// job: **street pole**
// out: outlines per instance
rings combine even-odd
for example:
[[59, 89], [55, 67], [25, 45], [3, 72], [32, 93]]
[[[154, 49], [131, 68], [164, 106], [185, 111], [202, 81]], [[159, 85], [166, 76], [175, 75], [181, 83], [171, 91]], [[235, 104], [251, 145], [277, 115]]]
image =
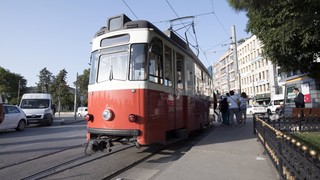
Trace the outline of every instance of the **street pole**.
[[77, 100], [78, 86], [78, 80], [77, 82], [78, 78], [78, 72], [76, 75], [76, 81], [75, 86], [76, 84], [75, 89], [74, 104], [74, 117], [75, 121], [77, 118], [76, 114], [77, 104]]
[[20, 81], [19, 79], [18, 86], [18, 92], [17, 105], [19, 105], [20, 93]]
[[58, 113], [60, 119], [61, 102], [61, 84], [59, 84], [59, 90], [58, 103]]
[[238, 91], [238, 94], [241, 94], [241, 85], [240, 74], [238, 69], [238, 65], [237, 48], [236, 31], [234, 24], [231, 29], [232, 35], [233, 52], [233, 61], [235, 65], [235, 77], [236, 81], [235, 83], [235, 87]]
[[253, 94], [253, 101], [254, 103], [256, 98], [254, 97], [256, 96], [255, 91], [255, 85], [254, 84], [255, 80], [254, 75], [254, 71], [252, 71], [253, 75], [252, 76], [252, 80]]

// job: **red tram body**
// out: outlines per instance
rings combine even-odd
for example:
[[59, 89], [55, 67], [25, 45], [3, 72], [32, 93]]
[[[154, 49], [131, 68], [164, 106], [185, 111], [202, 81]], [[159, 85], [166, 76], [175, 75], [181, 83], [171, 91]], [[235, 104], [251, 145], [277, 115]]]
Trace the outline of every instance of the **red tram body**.
[[88, 91], [87, 140], [86, 154], [91, 154], [96, 151], [110, 148], [115, 142], [132, 141], [136, 146], [157, 143], [165, 144], [169, 138], [179, 135], [185, 137], [191, 132], [210, 123], [209, 118], [210, 96], [212, 92], [211, 78], [206, 68], [188, 47], [186, 43], [171, 31], [164, 33], [147, 21], [132, 21], [124, 15], [108, 18], [108, 25], [97, 32], [92, 42], [92, 48], [90, 77]]

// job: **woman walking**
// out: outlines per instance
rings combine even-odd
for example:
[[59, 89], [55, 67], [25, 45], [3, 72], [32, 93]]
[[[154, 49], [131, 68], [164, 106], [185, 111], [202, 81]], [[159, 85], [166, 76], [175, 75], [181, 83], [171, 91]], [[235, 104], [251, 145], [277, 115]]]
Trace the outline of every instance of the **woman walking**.
[[233, 128], [235, 125], [234, 120], [234, 116], [236, 116], [236, 125], [240, 124], [239, 107], [239, 96], [235, 94], [233, 90], [232, 89], [229, 93], [230, 95], [227, 100], [229, 104], [229, 122], [232, 126]]
[[247, 96], [245, 92], [242, 92], [240, 98], [239, 97], [240, 103], [240, 113], [239, 111], [240, 115], [240, 125], [241, 123], [246, 124], [246, 117], [247, 119], [246, 115], [247, 105], [247, 100], [248, 102]]

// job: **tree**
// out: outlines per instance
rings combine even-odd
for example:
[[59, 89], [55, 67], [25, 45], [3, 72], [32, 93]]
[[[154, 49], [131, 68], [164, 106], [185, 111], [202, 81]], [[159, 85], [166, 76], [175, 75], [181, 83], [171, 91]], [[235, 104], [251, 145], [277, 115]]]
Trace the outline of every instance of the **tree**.
[[83, 72], [83, 74], [78, 76], [77, 81], [78, 82], [74, 82], [75, 86], [77, 86], [78, 87], [79, 97], [80, 106], [87, 106], [88, 91], [89, 75], [90, 71], [89, 69], [85, 69]]
[[49, 89], [49, 91], [53, 98], [53, 102], [55, 105], [59, 105], [59, 100], [61, 105], [60, 110], [62, 111], [69, 110], [73, 109], [73, 95], [70, 91], [70, 89], [67, 84], [66, 79], [67, 81], [67, 71], [64, 69], [63, 68], [55, 77]]
[[45, 68], [43, 68], [40, 72], [39, 76], [38, 74], [39, 79], [39, 83], [35, 83], [37, 84], [37, 92], [42, 93], [47, 93], [49, 92], [49, 88], [54, 78], [51, 72], [49, 71]]
[[[18, 74], [10, 72], [10, 71], [0, 67], [0, 94], [2, 97], [4, 101], [6, 101], [10, 104], [19, 104], [19, 102], [21, 95], [27, 92], [26, 83], [27, 85], [27, 80], [22, 76]], [[19, 98], [18, 96], [19, 93]]]
[[273, 0], [269, 1], [261, 0], [229, 0], [230, 5], [239, 11], [246, 11], [249, 19], [247, 26], [247, 30], [256, 35], [262, 42], [264, 46], [264, 55], [275, 64], [279, 66], [284, 72], [288, 72], [298, 70], [303, 73], [311, 73], [311, 77], [319, 77], [319, 71], [320, 65], [319, 61], [320, 53], [320, 1], [314, 0]]

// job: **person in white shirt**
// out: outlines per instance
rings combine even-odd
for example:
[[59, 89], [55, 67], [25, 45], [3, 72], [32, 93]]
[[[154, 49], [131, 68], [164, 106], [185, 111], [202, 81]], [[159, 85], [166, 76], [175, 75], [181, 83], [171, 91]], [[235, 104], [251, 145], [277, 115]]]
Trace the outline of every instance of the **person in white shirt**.
[[0, 124], [3, 122], [4, 118], [4, 111], [3, 102], [1, 96], [0, 97]]
[[235, 125], [234, 120], [234, 116], [235, 114], [236, 118], [237, 125], [240, 124], [239, 107], [240, 103], [238, 95], [236, 95], [235, 96], [234, 91], [231, 90], [229, 93], [230, 95], [227, 100], [229, 104], [229, 120], [230, 126], [231, 124], [233, 128]]

